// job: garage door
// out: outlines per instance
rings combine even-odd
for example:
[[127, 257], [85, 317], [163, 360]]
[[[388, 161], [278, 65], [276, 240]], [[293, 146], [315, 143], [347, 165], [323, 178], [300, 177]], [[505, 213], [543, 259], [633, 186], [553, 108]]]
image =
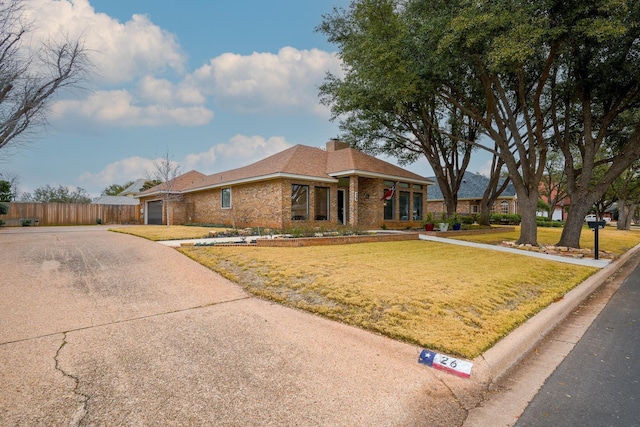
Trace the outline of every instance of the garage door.
[[162, 216], [163, 218], [162, 211], [162, 201], [155, 201], [153, 202], [149, 202], [147, 206], [147, 224], [151, 224], [162, 225], [163, 223]]

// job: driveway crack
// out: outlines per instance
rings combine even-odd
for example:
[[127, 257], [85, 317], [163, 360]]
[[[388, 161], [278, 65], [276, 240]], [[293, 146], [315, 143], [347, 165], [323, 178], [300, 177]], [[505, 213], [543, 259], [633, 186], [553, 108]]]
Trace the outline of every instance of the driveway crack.
[[73, 393], [80, 398], [80, 404], [73, 417], [69, 425], [72, 426], [80, 426], [88, 413], [88, 405], [90, 396], [79, 391], [80, 383], [80, 379], [79, 377], [68, 372], [61, 366], [60, 359], [60, 354], [62, 350], [67, 344], [67, 332], [64, 332], [62, 342], [56, 352], [54, 357], [55, 365], [55, 369], [60, 372], [63, 376], [71, 379], [74, 383]]

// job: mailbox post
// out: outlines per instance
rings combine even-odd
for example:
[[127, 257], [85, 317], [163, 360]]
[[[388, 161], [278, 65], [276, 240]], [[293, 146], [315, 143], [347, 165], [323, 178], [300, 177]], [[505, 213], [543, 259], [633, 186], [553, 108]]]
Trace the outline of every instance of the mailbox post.
[[604, 221], [588, 221], [587, 223], [590, 229], [591, 228], [594, 232], [594, 259], [597, 260], [599, 259], [599, 237], [598, 230], [600, 229], [604, 229], [606, 222]]

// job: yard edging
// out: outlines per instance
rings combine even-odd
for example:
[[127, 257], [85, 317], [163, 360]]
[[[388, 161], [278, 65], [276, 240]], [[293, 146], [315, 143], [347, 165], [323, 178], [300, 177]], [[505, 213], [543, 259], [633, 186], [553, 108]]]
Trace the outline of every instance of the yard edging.
[[557, 326], [591, 294], [604, 284], [610, 276], [640, 250], [640, 243], [605, 267], [601, 269], [570, 291], [560, 300], [551, 304], [506, 336], [484, 353], [474, 359], [475, 376], [482, 382], [487, 384], [496, 383], [502, 379], [521, 361], [537, 347], [545, 337], [551, 333]]

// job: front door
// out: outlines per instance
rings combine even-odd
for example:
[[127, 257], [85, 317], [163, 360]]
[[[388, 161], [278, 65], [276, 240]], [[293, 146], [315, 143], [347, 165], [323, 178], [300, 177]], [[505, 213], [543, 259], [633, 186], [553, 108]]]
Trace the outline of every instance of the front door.
[[348, 202], [347, 196], [348, 192], [344, 189], [338, 189], [337, 193], [338, 201], [337, 206], [338, 204], [338, 222], [346, 226], [348, 218], [348, 205], [347, 200]]

